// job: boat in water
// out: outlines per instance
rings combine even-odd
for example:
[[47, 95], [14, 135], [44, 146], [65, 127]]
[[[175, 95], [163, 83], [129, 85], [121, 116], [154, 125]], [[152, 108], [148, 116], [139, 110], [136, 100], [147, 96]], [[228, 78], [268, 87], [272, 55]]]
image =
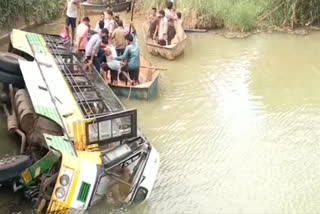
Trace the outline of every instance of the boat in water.
[[109, 85], [112, 89], [116, 95], [125, 97], [129, 98], [140, 99], [150, 100], [152, 98], [157, 95], [159, 88], [159, 80], [160, 70], [156, 68], [153, 68], [151, 62], [147, 60], [144, 56], [140, 56], [140, 61], [141, 63], [139, 79], [140, 84], [138, 85], [132, 86], [129, 84], [127, 85], [123, 82], [118, 81], [118, 84], [114, 85], [114, 84], [109, 83]]
[[[155, 182], [160, 162], [158, 153], [143, 134], [137, 127], [137, 109], [127, 110], [122, 104], [97, 71], [85, 72], [84, 67], [79, 58], [68, 49], [58, 37], [50, 35], [42, 35], [14, 29], [11, 34], [11, 41], [9, 51], [13, 53], [6, 59], [2, 57], [7, 63], [3, 68], [10, 68], [12, 71], [1, 71], [12, 77], [20, 74], [23, 80], [16, 89], [11, 83], [1, 96], [3, 103], [2, 107], [6, 111], [9, 134], [18, 133], [21, 137], [20, 155], [13, 155], [0, 159], [0, 184], [13, 185], [15, 191], [21, 191], [27, 200], [32, 201], [37, 213], [67, 213], [70, 209], [85, 210], [103, 201], [109, 206], [127, 206], [131, 204], [138, 204], [149, 198]], [[14, 61], [14, 54], [18, 54], [28, 60], [18, 57]], [[8, 67], [9, 63], [20, 66]], [[17, 69], [13, 75], [13, 68]]]
[[109, 6], [111, 7], [113, 12], [130, 11], [131, 9], [132, 0], [112, 0], [108, 1], [100, 0], [89, 0], [82, 3], [81, 4], [81, 8], [83, 12], [84, 15], [86, 16], [90, 14], [95, 14], [103, 12], [106, 10], [107, 6]]
[[187, 41], [187, 36], [186, 36], [183, 31], [183, 37], [177, 44], [173, 44], [164, 46], [159, 45], [158, 43], [149, 36], [149, 26], [150, 28], [148, 21], [143, 24], [144, 37], [148, 52], [156, 56], [160, 56], [167, 59], [172, 60], [176, 59], [179, 56], [183, 53], [186, 47]]

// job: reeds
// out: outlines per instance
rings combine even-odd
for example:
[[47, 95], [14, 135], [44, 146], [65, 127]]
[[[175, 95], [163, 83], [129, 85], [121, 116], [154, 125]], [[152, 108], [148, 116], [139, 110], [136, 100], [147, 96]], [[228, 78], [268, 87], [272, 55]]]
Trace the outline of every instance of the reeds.
[[[289, 27], [293, 28], [299, 26], [307, 26], [320, 23], [320, 0], [176, 0], [177, 9], [182, 12], [187, 20], [189, 25], [195, 27], [200, 27], [213, 28], [223, 26], [232, 31], [250, 31], [256, 29], [260, 24], [269, 25], [274, 25], [282, 27]], [[147, 9], [155, 6], [159, 8], [165, 7], [167, 0], [139, 0], [141, 7]]]

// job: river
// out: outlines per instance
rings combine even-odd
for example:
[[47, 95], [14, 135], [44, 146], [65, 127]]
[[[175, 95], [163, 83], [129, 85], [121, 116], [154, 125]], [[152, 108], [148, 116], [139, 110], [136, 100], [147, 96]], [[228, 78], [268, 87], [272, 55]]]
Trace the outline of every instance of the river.
[[[307, 36], [298, 36], [283, 34], [257, 34], [243, 40], [228, 40], [211, 32], [206, 34], [189, 34], [188, 43], [184, 55], [172, 62], [148, 55], [142, 43], [142, 52], [155, 66], [169, 68], [161, 74], [159, 96], [150, 101], [122, 100], [127, 108], [137, 108], [139, 126], [159, 152], [161, 157], [161, 168], [150, 200], [134, 208], [108, 211], [109, 213], [132, 214], [179, 213], [320, 213], [320, 161], [319, 157], [320, 151], [318, 141], [320, 137], [320, 101], [319, 90], [320, 68], [319, 58], [320, 54], [320, 33], [313, 33]], [[10, 150], [16, 147], [16, 143], [7, 137], [5, 125], [0, 123], [2, 144], [0, 154], [14, 153]], [[49, 32], [59, 33], [64, 22], [60, 20], [57, 24], [33, 29], [37, 32]], [[94, 214], [107, 213], [106, 207], [102, 204], [87, 213]], [[8, 199], [7, 190], [0, 193], [0, 205]], [[27, 210], [31, 208], [25, 207], [21, 210]]]

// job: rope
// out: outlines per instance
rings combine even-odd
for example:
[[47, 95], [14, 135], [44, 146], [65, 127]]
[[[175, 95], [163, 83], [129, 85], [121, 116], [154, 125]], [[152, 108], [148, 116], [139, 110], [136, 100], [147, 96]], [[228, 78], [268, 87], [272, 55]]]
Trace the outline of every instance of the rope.
[[128, 100], [129, 100], [131, 95], [132, 87], [131, 85], [130, 87], [129, 93], [127, 99]]

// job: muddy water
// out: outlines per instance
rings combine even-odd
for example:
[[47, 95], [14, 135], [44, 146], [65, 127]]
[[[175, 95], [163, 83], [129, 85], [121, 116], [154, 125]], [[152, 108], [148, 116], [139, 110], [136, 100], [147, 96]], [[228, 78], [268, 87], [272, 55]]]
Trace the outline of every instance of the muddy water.
[[[88, 213], [144, 213], [148, 214], [161, 213], [320, 213], [320, 207], [320, 161], [319, 157], [320, 119], [320, 98], [319, 94], [320, 64], [318, 57], [320, 53], [319, 32], [304, 37], [278, 34], [266, 34], [256, 35], [244, 40], [229, 40], [209, 33], [189, 35], [188, 45], [184, 55], [175, 61], [171, 62], [150, 56], [142, 46], [142, 51], [156, 66], [169, 68], [161, 74], [159, 96], [148, 102], [122, 99], [127, 108], [138, 108], [139, 125], [161, 155], [161, 169], [152, 195], [149, 201], [135, 208], [108, 211], [102, 203]], [[16, 144], [8, 138], [4, 124], [0, 122], [1, 140], [1, 154], [11, 153]], [[38, 32], [60, 32], [63, 20], [56, 25], [49, 25], [34, 30]], [[0, 204], [6, 202], [9, 193], [2, 191], [0, 195]], [[26, 212], [29, 208], [28, 206], [19, 211]]]

